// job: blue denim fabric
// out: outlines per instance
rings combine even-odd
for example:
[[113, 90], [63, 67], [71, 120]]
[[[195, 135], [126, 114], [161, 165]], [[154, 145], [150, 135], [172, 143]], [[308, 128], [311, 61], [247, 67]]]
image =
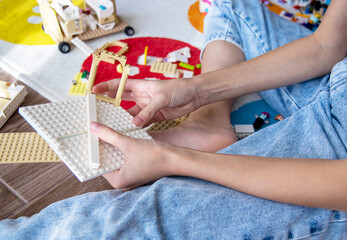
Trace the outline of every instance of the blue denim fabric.
[[[240, 239], [244, 240], [263, 239], [271, 240], [282, 239], [347, 239], [347, 212], [310, 208], [280, 203], [258, 198], [212, 183], [197, 179], [185, 177], [167, 177], [159, 180], [148, 186], [141, 187], [129, 192], [123, 193], [118, 190], [90, 193], [64, 200], [53, 204], [30, 218], [22, 217], [16, 220], [0, 220], [0, 239]], [[347, 58], [333, 68], [331, 75], [285, 88], [263, 92], [263, 97], [282, 114], [286, 113], [286, 119], [270, 126], [220, 151], [220, 153], [262, 156], [322, 158], [334, 159], [346, 158], [347, 134], [346, 96], [347, 92]], [[308, 33], [305, 29], [284, 20], [269, 12], [255, 0], [243, 1], [237, 0], [233, 2], [216, 0], [206, 20], [205, 34], [210, 41], [224, 38], [237, 44], [245, 53], [247, 59], [254, 57]], [[305, 94], [300, 94], [303, 88]]]

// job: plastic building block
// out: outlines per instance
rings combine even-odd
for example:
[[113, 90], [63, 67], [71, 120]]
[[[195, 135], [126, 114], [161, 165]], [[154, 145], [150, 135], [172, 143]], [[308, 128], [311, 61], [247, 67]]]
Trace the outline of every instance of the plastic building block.
[[[58, 45], [60, 51], [66, 53], [70, 51], [70, 46], [69, 42], [73, 43], [84, 52], [89, 55], [93, 52], [83, 41], [100, 37], [124, 30], [125, 33], [129, 36], [134, 35], [134, 29], [126, 24], [117, 14], [116, 11], [115, 0], [86, 0], [86, 5], [84, 6], [90, 8], [94, 11], [82, 11], [69, 0], [38, 0], [40, 11], [45, 33], [49, 35]], [[79, 38], [72, 40], [73, 36], [77, 36]], [[106, 9], [100, 9], [101, 4]]]
[[120, 55], [117, 53], [110, 52], [102, 48], [98, 50], [92, 55], [93, 59], [89, 78], [87, 86], [85, 92], [85, 94], [91, 93], [92, 88], [94, 83], [97, 70], [99, 63], [102, 61], [113, 64], [116, 64], [116, 60], [117, 61], [122, 65], [123, 71], [120, 82], [117, 92], [116, 97], [114, 100], [114, 105], [116, 106], [120, 106], [122, 96], [127, 78], [130, 71], [131, 66], [125, 63], [127, 59], [124, 55]]
[[139, 67], [135, 66], [131, 66], [129, 74], [129, 76], [133, 76], [139, 74], [140, 72], [140, 71]]
[[267, 122], [265, 120], [270, 117], [269, 113], [265, 112], [261, 112], [263, 113], [259, 116], [256, 115], [256, 119], [253, 124], [254, 129], [257, 130], [261, 128], [265, 121], [266, 124]]
[[83, 83], [87, 83], [89, 76], [89, 72], [85, 70], [86, 71], [83, 71], [80, 78], [82, 82]]
[[195, 68], [195, 66], [182, 62], [181, 63], [180, 61], [179, 66], [187, 69], [193, 71]]
[[59, 158], [39, 134], [34, 132], [26, 133], [0, 133], [0, 164], [21, 163], [39, 163], [58, 162], [62, 162]]
[[233, 124], [234, 131], [236, 134], [239, 140], [240, 140], [254, 133], [255, 131], [253, 125], [249, 124], [235, 124], [234, 126]]
[[171, 52], [168, 54], [168, 58], [172, 57], [176, 54], [179, 54], [185, 56], [186, 58], [190, 58], [191, 56], [190, 52], [190, 48], [189, 47], [186, 47], [179, 49], [175, 51]]
[[183, 70], [182, 69], [178, 69], [177, 72], [177, 78], [190, 78], [194, 76], [194, 72], [193, 71]]
[[116, 68], [116, 71], [121, 74], [123, 73], [123, 68], [121, 64], [118, 64]]
[[25, 87], [21, 85], [17, 85], [17, 82], [13, 82], [12, 84], [2, 81], [0, 81], [0, 128], [4, 125], [7, 120], [17, 109], [24, 100], [24, 99], [27, 94]]
[[144, 65], [148, 64], [147, 63], [147, 56], [148, 50], [148, 46], [146, 46], [144, 52]]
[[176, 75], [177, 64], [175, 64], [164, 62], [153, 62], [152, 66], [151, 64], [150, 72], [159, 73], [164, 73], [172, 75]]
[[77, 73], [73, 83], [70, 89], [69, 94], [70, 95], [84, 96], [85, 95], [85, 91], [86, 87], [87, 84], [82, 82], [81, 77], [82, 73]]
[[192, 57], [191, 56], [190, 52], [190, 48], [188, 47], [184, 47], [184, 48], [171, 52], [167, 55], [167, 61], [170, 62], [175, 62], [179, 61], [181, 62], [188, 63], [188, 58]]
[[90, 55], [95, 51], [91, 48], [79, 38], [78, 37], [74, 37], [71, 41], [74, 45], [84, 52], [88, 57]]
[[172, 120], [168, 121], [164, 121], [152, 124], [147, 130], [148, 131], [156, 131], [165, 130], [176, 126], [180, 124], [187, 119], [188, 115], [186, 115], [179, 118]]
[[[89, 166], [88, 153], [87, 120], [86, 102], [85, 98], [81, 98], [62, 102], [50, 103], [19, 108], [20, 113], [29, 123], [43, 138], [76, 176], [79, 180], [83, 182], [113, 170], [119, 169], [123, 163], [124, 157], [122, 153], [114, 146], [100, 140], [99, 148], [100, 152], [100, 168], [94, 169]], [[96, 100], [97, 121], [125, 135], [136, 138], [151, 139], [145, 130], [132, 124], [132, 116], [122, 108], [100, 100]]]
[[98, 169], [100, 165], [99, 148], [99, 141], [98, 137], [93, 135], [91, 132], [89, 127], [91, 122], [93, 121], [97, 122], [96, 102], [96, 98], [94, 94], [87, 94], [87, 130], [88, 134], [89, 154], [89, 161], [90, 167], [94, 169]]
[[280, 114], [276, 116], [275, 119], [276, 120], [280, 121], [284, 120], [284, 117]]

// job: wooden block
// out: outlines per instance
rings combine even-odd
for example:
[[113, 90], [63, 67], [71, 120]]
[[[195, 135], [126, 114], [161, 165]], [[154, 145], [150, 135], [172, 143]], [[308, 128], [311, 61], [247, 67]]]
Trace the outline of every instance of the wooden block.
[[31, 202], [14, 213], [9, 217], [13, 218], [17, 218], [23, 216], [31, 216], [37, 213], [49, 205], [60, 200], [61, 200], [78, 195], [86, 193], [113, 189], [111, 185], [102, 177], [99, 177], [84, 183], [79, 182], [75, 177], [71, 175], [71, 176], [60, 182], [58, 186], [46, 193], [36, 200]]
[[62, 163], [34, 163], [32, 164], [5, 164], [0, 167], [0, 175], [2, 180], [15, 192], [23, 199], [28, 202], [32, 201], [51, 190], [60, 185], [63, 181], [65, 179], [70, 176], [73, 176], [68, 168]]

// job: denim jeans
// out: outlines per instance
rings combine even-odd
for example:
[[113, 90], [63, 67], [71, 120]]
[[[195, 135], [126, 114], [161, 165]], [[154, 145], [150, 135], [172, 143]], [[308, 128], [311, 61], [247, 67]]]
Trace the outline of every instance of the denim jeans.
[[[168, 177], [161, 179], [150, 185], [141, 187], [126, 193], [116, 190], [85, 194], [54, 203], [30, 218], [24, 217], [14, 220], [0, 220], [0, 239], [244, 239], [330, 239], [347, 239], [347, 212], [305, 207], [281, 203], [259, 198], [209, 182], [189, 177]], [[330, 75], [287, 87], [267, 91], [260, 93], [270, 105], [285, 117], [284, 120], [263, 129], [220, 151], [219, 153], [262, 156], [312, 158], [326, 158], [332, 161], [347, 157], [347, 112], [347, 58], [334, 66]], [[205, 21], [206, 43], [216, 40], [224, 40], [232, 42], [241, 48], [245, 54], [246, 59], [250, 59], [286, 43], [310, 34], [309, 31], [270, 12], [256, 0], [215, 1]]]

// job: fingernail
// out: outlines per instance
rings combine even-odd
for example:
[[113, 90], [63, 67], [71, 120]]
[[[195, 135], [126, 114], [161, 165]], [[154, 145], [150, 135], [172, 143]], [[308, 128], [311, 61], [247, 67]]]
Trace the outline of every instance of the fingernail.
[[138, 116], [133, 119], [133, 123], [137, 126], [142, 126], [143, 125], [145, 121], [142, 117]]
[[90, 129], [96, 131], [100, 126], [100, 124], [96, 122], [91, 122], [90, 125]]

